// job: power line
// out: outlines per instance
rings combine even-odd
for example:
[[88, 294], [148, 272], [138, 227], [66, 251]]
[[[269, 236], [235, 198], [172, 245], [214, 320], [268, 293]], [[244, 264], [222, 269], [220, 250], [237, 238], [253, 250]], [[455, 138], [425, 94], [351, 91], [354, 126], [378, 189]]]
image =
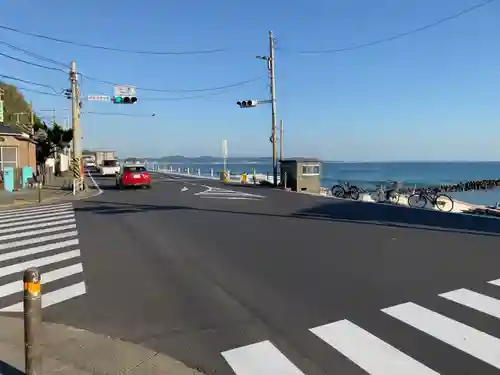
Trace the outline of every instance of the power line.
[[61, 68], [51, 67], [44, 65], [39, 64], [30, 62], [25, 60], [8, 55], [1, 52], [0, 51], [0, 56], [19, 62], [29, 65], [45, 69], [49, 70], [62, 72], [66, 74], [67, 74], [67, 72]]
[[191, 55], [210, 54], [222, 52], [227, 51], [224, 49], [212, 49], [208, 50], [188, 51], [182, 51], [178, 52], [172, 51], [153, 51], [135, 50], [123, 49], [111, 47], [78, 42], [52, 37], [47, 36], [35, 33], [24, 31], [3, 25], [0, 25], [0, 29], [6, 30], [20, 34], [37, 38], [71, 45], [102, 50], [126, 53], [148, 55]]
[[453, 20], [478, 9], [486, 6], [497, 0], [487, 0], [480, 3], [460, 11], [454, 14], [425, 25], [411, 30], [388, 37], [343, 48], [335, 49], [318, 50], [302, 51], [298, 51], [299, 54], [322, 54], [346, 52], [369, 47], [389, 42], [409, 36], [438, 26], [446, 22]]
[[60, 97], [64, 98], [64, 95], [60, 94], [46, 92], [27, 88], [16, 86], [18, 90], [24, 91], [45, 95], [51, 96]]
[[0, 77], [11, 80], [18, 81], [24, 83], [42, 87], [45, 87], [50, 89], [57, 93], [57, 90], [53, 87], [49, 85], [39, 83], [14, 77], [0, 74]]
[[[249, 83], [256, 82], [266, 77], [262, 77], [258, 77], [230, 84], [222, 86], [206, 88], [196, 89], [165, 89], [153, 88], [141, 87], [137, 86], [136, 88], [137, 90], [154, 92], [200, 92], [215, 91], [233, 88], [245, 85]], [[82, 76], [91, 81], [112, 85], [120, 85], [113, 82], [90, 77], [86, 75], [82, 74]]]
[[155, 114], [130, 114], [122, 113], [104, 112], [100, 112], [88, 111], [84, 111], [86, 112], [82, 112], [82, 114], [100, 115], [117, 116], [136, 117], [155, 117]]
[[69, 68], [69, 64], [65, 63], [49, 58], [34, 53], [16, 46], [1, 40], [0, 39], [0, 44], [2, 44], [14, 50], [22, 52], [30, 56], [40, 60], [64, 67], [65, 68]]
[[[196, 89], [166, 89], [142, 87], [136, 87], [136, 89], [153, 92], [202, 92], [223, 90], [237, 87], [261, 80], [265, 77], [257, 77], [254, 78], [226, 85], [215, 87]], [[4, 44], [13, 49], [15, 49], [27, 54], [35, 58], [56, 64], [67, 68], [67, 64], [36, 54], [0, 40], [0, 44]], [[26, 64], [54, 71], [60, 71], [64, 73], [68, 73], [66, 71], [60, 68], [51, 67], [34, 63], [18, 58], [2, 53], [0, 55], [13, 60]], [[112, 85], [119, 85], [118, 83], [97, 78], [78, 73], [82, 77], [94, 82]]]

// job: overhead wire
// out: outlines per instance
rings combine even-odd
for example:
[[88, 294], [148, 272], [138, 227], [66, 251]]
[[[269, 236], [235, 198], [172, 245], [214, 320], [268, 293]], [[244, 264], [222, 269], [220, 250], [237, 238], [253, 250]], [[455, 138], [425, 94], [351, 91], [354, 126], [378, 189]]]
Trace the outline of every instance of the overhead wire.
[[[486, 0], [478, 4], [471, 6], [449, 16], [440, 19], [417, 28], [391, 36], [347, 47], [334, 49], [314, 50], [297, 51], [298, 54], [325, 54], [345, 52], [361, 49], [389, 42], [409, 36], [438, 26], [442, 24], [489, 5], [498, 0]], [[288, 52], [288, 49], [279, 49]]]
[[27, 50], [11, 44], [4, 41], [0, 40], [0, 44], [2, 44], [14, 50], [22, 52], [27, 55], [46, 62], [52, 63], [52, 64], [61, 66], [65, 68], [69, 68], [69, 64], [58, 61], [32, 52]]
[[205, 50], [183, 51], [154, 51], [140, 50], [124, 49], [106, 46], [90, 44], [52, 37], [40, 34], [24, 31], [3, 25], [0, 25], [0, 29], [24, 35], [55, 42], [89, 48], [125, 53], [147, 55], [191, 55], [212, 54], [226, 51], [226, 49], [213, 49]]
[[48, 88], [52, 90], [56, 93], [58, 92], [54, 87], [49, 85], [36, 82], [28, 80], [26, 80], [11, 76], [7, 75], [0, 74], [0, 77], [6, 79], [20, 82], [37, 86], [42, 87]]
[[[135, 88], [142, 91], [159, 92], [203, 92], [224, 90], [241, 86], [261, 80], [265, 77], [261, 76], [242, 81], [237, 82], [226, 85], [206, 88], [192, 89], [167, 89], [143, 87], [138, 86]], [[56, 60], [39, 55], [0, 40], [0, 44], [4, 44], [13, 49], [16, 49], [33, 57], [39, 59], [61, 66], [69, 67], [67, 65]], [[26, 64], [54, 71], [60, 71], [64, 73], [68, 72], [62, 69], [34, 63], [8, 55], [0, 52], [0, 56], [1, 56]], [[116, 86], [121, 84], [114, 82], [93, 77], [82, 73], [78, 73], [82, 78], [99, 83], [112, 85]]]
[[52, 93], [38, 90], [30, 89], [22, 87], [16, 86], [18, 90], [35, 93], [43, 95], [53, 96], [58, 97], [65, 98], [63, 94], [61, 93]]
[[[265, 77], [261, 76], [246, 80], [226, 85], [206, 88], [192, 89], [168, 89], [152, 88], [136, 86], [136, 90], [155, 92], [200, 92], [215, 91], [233, 88], [245, 85], [249, 83], [255, 82], [263, 79]], [[99, 79], [86, 75], [82, 74], [86, 79], [97, 82], [112, 85], [119, 85], [119, 84], [109, 81]]]
[[155, 117], [155, 114], [130, 114], [122, 113], [104, 112], [86, 111], [82, 111], [82, 116], [83, 114], [100, 115], [118, 116], [133, 117]]
[[19, 62], [29, 65], [45, 69], [54, 71], [58, 71], [66, 74], [68, 72], [61, 68], [51, 67], [27, 61], [13, 56], [0, 52], [0, 56]]

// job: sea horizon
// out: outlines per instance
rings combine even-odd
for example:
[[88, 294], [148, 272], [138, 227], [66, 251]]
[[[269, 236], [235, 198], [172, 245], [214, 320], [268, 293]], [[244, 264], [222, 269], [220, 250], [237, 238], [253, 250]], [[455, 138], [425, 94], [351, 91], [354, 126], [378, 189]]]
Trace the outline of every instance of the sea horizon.
[[[370, 164], [393, 163], [400, 163], [398, 164], [407, 163], [500, 163], [500, 160], [452, 160], [421, 160], [417, 159], [413, 160], [331, 160], [311, 157], [311, 159], [316, 159], [323, 163], [349, 163]], [[130, 156], [126, 157], [120, 157], [120, 159], [135, 158], [153, 161], [172, 162], [182, 162], [182, 161], [210, 159], [215, 160], [224, 160], [223, 156], [193, 156], [171, 155], [173, 156], [149, 157], [134, 157]], [[273, 157], [261, 156], [231, 156], [226, 159], [229, 160], [246, 160], [271, 161]], [[295, 159], [296, 158], [307, 159], [308, 157], [286, 157], [285, 160]]]

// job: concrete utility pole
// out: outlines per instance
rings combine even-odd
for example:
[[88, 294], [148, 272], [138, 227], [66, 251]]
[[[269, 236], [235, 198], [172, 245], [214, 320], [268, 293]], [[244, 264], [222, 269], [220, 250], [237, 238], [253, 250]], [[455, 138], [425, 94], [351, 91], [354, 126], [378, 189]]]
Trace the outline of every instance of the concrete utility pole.
[[277, 180], [277, 158], [276, 125], [276, 105], [275, 82], [275, 45], [272, 30], [269, 33], [269, 48], [270, 48], [268, 64], [270, 80], [270, 88], [272, 111], [272, 132], [273, 154], [273, 182], [276, 187], [278, 183]]
[[75, 190], [80, 190], [82, 185], [81, 164], [81, 138], [80, 115], [80, 92], [78, 87], [76, 66], [76, 62], [72, 61], [71, 66], [70, 74], [71, 90], [72, 112], [72, 122], [73, 138], [72, 142], [73, 150], [73, 163], [77, 164], [72, 166], [76, 174], [76, 170], [80, 171], [79, 175], [78, 188]]
[[280, 120], [280, 161], [283, 161], [284, 159], [284, 133], [283, 120]]

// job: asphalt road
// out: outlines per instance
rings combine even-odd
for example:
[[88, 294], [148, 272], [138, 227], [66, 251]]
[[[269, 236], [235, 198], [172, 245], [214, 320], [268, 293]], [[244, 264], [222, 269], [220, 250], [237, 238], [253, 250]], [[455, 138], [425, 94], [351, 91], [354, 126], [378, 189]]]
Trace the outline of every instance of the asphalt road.
[[492, 219], [338, 200], [253, 187], [227, 186], [218, 182], [192, 179], [155, 177], [153, 190], [117, 191], [113, 179], [96, 179], [103, 191], [100, 196], [74, 204], [87, 294], [44, 309], [44, 319], [65, 323], [142, 344], [170, 355], [209, 374], [226, 375], [359, 374], [498, 374], [500, 355], [500, 338], [500, 300], [481, 298], [467, 290], [500, 299], [500, 287], [486, 282], [500, 278], [500, 221]]

